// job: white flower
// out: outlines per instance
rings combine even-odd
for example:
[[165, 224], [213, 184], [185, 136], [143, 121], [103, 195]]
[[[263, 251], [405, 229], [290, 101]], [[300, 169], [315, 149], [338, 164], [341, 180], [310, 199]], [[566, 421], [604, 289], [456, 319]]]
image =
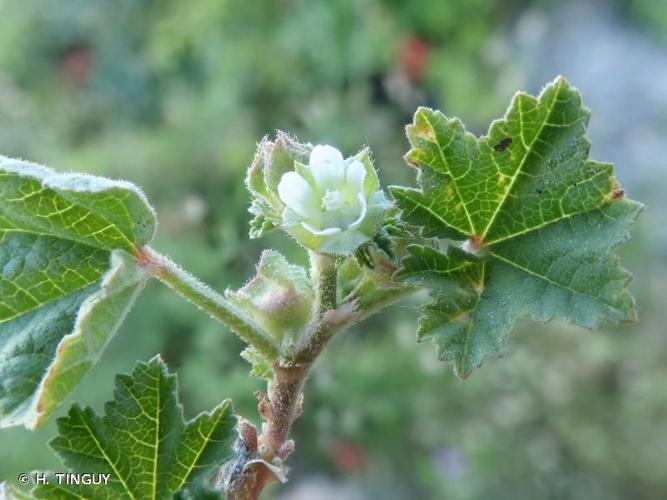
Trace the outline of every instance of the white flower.
[[[283, 214], [284, 225], [303, 245], [326, 253], [349, 254], [360, 245], [374, 236], [388, 203], [379, 187], [376, 175], [366, 151], [346, 160], [336, 148], [326, 145], [316, 145], [311, 152], [308, 166], [295, 161], [295, 171], [283, 173], [277, 188], [279, 197], [286, 207]], [[371, 182], [366, 182], [370, 172]]]

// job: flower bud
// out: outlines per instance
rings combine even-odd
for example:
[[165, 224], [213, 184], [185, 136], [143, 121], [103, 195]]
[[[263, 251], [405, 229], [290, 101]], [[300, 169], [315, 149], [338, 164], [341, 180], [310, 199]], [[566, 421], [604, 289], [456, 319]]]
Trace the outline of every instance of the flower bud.
[[312, 311], [313, 292], [306, 271], [301, 267], [289, 264], [281, 254], [271, 249], [263, 252], [258, 265], [256, 276], [236, 292], [227, 290], [226, 295], [229, 300], [250, 316], [272, 336], [279, 342], [297, 340], [310, 320]]

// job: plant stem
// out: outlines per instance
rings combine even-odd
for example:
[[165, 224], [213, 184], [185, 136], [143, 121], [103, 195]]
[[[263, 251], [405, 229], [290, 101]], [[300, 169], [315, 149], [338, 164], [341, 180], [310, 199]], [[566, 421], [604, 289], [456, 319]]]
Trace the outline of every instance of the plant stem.
[[[318, 320], [306, 334], [298, 345], [293, 359], [295, 364], [303, 366], [310, 366], [319, 355], [329, 340], [339, 332], [368, 317], [388, 306], [415, 292], [417, 289], [413, 287], [399, 286], [390, 279], [379, 280], [373, 279], [363, 282], [347, 297], [339, 304], [330, 297], [328, 302], [324, 303], [322, 297], [331, 291], [329, 283], [336, 279], [335, 272], [327, 277], [318, 277], [318, 298], [319, 310]], [[322, 266], [322, 261], [316, 261], [318, 266]]]
[[222, 296], [187, 272], [168, 258], [156, 252], [150, 248], [143, 248], [141, 259], [151, 270], [153, 275], [184, 298], [206, 312], [212, 317], [228, 327], [246, 342], [257, 349], [267, 360], [276, 360], [279, 354], [278, 347], [269, 334]]
[[411, 293], [413, 289], [391, 286], [377, 291], [370, 282], [357, 290], [339, 306], [337, 295], [337, 262], [335, 257], [311, 253], [311, 275], [314, 281], [315, 294], [314, 317], [303, 338], [296, 348], [293, 360], [279, 360], [279, 348], [270, 335], [218, 293], [183, 270], [171, 260], [149, 248], [143, 248], [137, 256], [137, 261], [150, 270], [153, 275], [186, 299], [231, 329], [249, 344], [253, 346], [268, 360], [273, 362], [274, 379], [269, 385], [267, 394], [261, 394], [259, 410], [264, 422], [259, 437], [252, 425], [252, 439], [239, 438], [242, 448], [247, 450], [242, 468], [236, 472], [232, 467], [230, 479], [224, 486], [227, 497], [232, 500], [256, 500], [266, 485], [275, 480], [278, 469], [293, 447], [287, 441], [292, 424], [301, 412], [302, 391], [311, 366], [331, 338], [339, 331]]
[[335, 309], [337, 304], [337, 273], [336, 258], [328, 255], [318, 254], [310, 252], [311, 264], [311, 274], [315, 280], [316, 304], [316, 308], [318, 320], [329, 310]]
[[307, 342], [298, 349], [294, 366], [282, 366], [278, 363], [273, 364], [274, 380], [270, 383], [268, 395], [263, 395], [259, 405], [259, 411], [265, 421], [261, 434], [256, 440], [257, 444], [255, 454], [261, 461], [254, 461], [245, 467], [237, 481], [231, 482], [225, 492], [229, 500], [257, 500], [265, 487], [277, 478], [265, 463], [275, 463], [274, 457], [278, 456], [281, 464], [285, 457], [280, 452], [288, 438], [291, 427], [301, 410], [300, 405], [301, 393], [310, 369], [329, 339], [337, 332], [413, 292], [414, 288], [402, 287], [389, 287], [379, 290], [368, 289], [371, 285], [363, 287], [346, 299], [342, 305], [337, 306], [331, 281], [336, 279], [335, 268], [335, 260], [313, 259], [313, 267], [316, 284], [316, 319], [310, 334], [306, 336]]
[[[405, 286], [389, 286], [385, 288], [377, 290], [370, 289], [373, 285], [367, 283], [348, 297], [342, 304], [356, 304], [356, 314], [350, 323], [355, 323], [363, 320], [385, 308], [412, 294], [418, 290], [418, 288]], [[344, 324], [343, 328], [349, 326], [349, 324]]]
[[298, 401], [307, 375], [308, 370], [302, 367], [288, 368], [281, 367], [276, 364], [274, 368], [275, 380], [269, 391], [269, 397], [272, 407], [272, 420], [266, 431], [266, 443], [271, 454], [275, 453], [287, 438], [292, 424], [296, 414]]
[[262, 395], [259, 405], [259, 411], [265, 421], [261, 434], [257, 439], [256, 457], [261, 461], [254, 460], [244, 468], [240, 479], [228, 482], [225, 493], [230, 500], [256, 500], [266, 485], [275, 479], [275, 475], [266, 464], [275, 462], [275, 456], [282, 462], [285, 452], [281, 453], [289, 435], [292, 423], [301, 412], [300, 401], [304, 384], [312, 364], [332, 334], [327, 318], [337, 307], [337, 265], [335, 257], [310, 252], [311, 276], [314, 281], [315, 294], [314, 317], [303, 339], [296, 348], [297, 355], [293, 363], [282, 365], [278, 362], [273, 364], [274, 379], [269, 385], [268, 395]]
[[297, 346], [294, 360], [298, 365], [309, 366], [314, 361], [328, 341], [338, 330], [332, 328], [326, 316], [333, 314], [337, 307], [337, 275], [336, 258], [331, 256], [313, 253], [311, 251], [311, 275], [315, 281], [315, 308], [316, 314], [313, 322], [306, 333]]
[[259, 406], [260, 413], [265, 421], [261, 434], [257, 439], [257, 446], [254, 452], [256, 457], [252, 462], [244, 467], [238, 480], [232, 481], [225, 486], [225, 493], [228, 500], [257, 500], [266, 485], [274, 481], [276, 477], [266, 464], [276, 464], [276, 456], [279, 460], [278, 467], [291, 451], [283, 451], [293, 422], [301, 412], [301, 394], [308, 372], [307, 367], [283, 367], [274, 362], [274, 380], [269, 386], [269, 394], [262, 396]]

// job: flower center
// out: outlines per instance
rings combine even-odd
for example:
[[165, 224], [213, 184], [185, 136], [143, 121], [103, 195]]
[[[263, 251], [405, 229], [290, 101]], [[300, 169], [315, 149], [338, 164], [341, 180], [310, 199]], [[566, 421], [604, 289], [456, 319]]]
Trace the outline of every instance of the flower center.
[[323, 210], [328, 211], [335, 211], [340, 209], [343, 203], [343, 199], [341, 191], [336, 190], [327, 190], [322, 198], [322, 206]]

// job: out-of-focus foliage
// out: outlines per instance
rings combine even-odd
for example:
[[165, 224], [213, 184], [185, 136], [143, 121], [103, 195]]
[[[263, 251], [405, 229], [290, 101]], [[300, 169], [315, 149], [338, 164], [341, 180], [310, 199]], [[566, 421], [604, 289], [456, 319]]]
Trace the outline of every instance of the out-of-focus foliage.
[[630, 13], [635, 19], [638, 24], [645, 25], [658, 37], [667, 42], [667, 7], [663, 0], [629, 0], [629, 9]]
[[[160, 0], [0, 0], [0, 152], [48, 164], [61, 171], [75, 170], [128, 179], [144, 187], [162, 219], [155, 247], [218, 289], [237, 288], [252, 274], [262, 248], [274, 247], [296, 264], [303, 257], [292, 242], [277, 233], [248, 241], [248, 196], [242, 181], [258, 140], [277, 129], [289, 131], [304, 141], [329, 143], [348, 153], [369, 144], [383, 184], [414, 182], [412, 171], [399, 160], [409, 146], [402, 131], [418, 104], [430, 105], [463, 119], [478, 134], [499, 113], [515, 90], [525, 87], [525, 71], [507, 39], [527, 8], [548, 8], [549, 0], [412, 0], [298, 0], [250, 2]], [[625, 265], [638, 275], [633, 287], [640, 309], [640, 326], [593, 333], [559, 326], [535, 327], [518, 335], [514, 350], [460, 384], [427, 345], [415, 345], [416, 312], [398, 306], [338, 339], [315, 369], [306, 394], [306, 411], [295, 427], [294, 489], [316, 474], [346, 483], [366, 497], [446, 499], [509, 498], [662, 498], [665, 490], [667, 342], [663, 334], [667, 239], [656, 245], [655, 230], [642, 224], [622, 255]], [[131, 371], [136, 361], [159, 352], [179, 375], [184, 405], [193, 415], [231, 396], [240, 415], [256, 416], [253, 393], [263, 382], [247, 376], [249, 365], [238, 356], [243, 344], [168, 290], [150, 284], [101, 360], [72, 398], [99, 411], [112, 390], [114, 373]], [[19, 429], [0, 432], [0, 480], [12, 481], [24, 469], [60, 469], [45, 443], [56, 434], [52, 421], [34, 435]], [[629, 192], [649, 205], [663, 196], [656, 182], [648, 192]], [[608, 158], [596, 148], [595, 157]]]

